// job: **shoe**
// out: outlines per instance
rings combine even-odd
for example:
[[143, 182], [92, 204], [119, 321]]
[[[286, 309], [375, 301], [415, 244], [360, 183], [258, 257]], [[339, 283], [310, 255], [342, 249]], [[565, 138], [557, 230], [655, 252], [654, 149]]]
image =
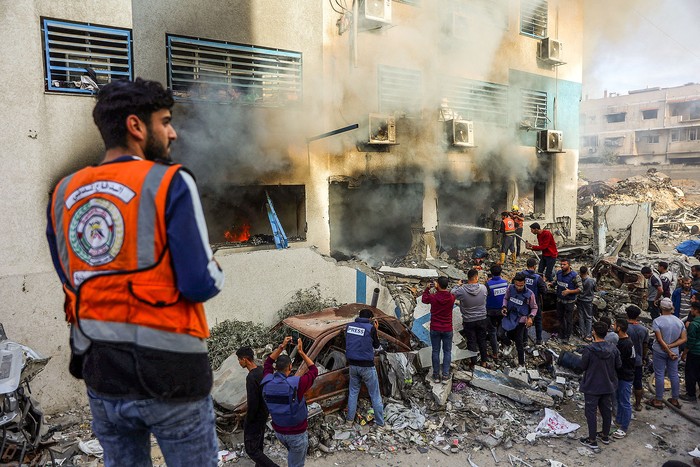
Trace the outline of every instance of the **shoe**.
[[443, 374], [442, 377], [442, 381], [443, 383], [447, 383], [450, 379], [450, 375], [448, 374]]
[[686, 394], [678, 396], [680, 399], [687, 402], [697, 402], [697, 397], [695, 396], [690, 396]]
[[392, 431], [392, 428], [385, 423], [384, 425], [379, 425], [377, 424], [373, 425], [376, 431], [383, 433], [386, 433]]
[[345, 423], [345, 428], [352, 428], [354, 424], [353, 420], [346, 420]]
[[579, 439], [579, 442], [583, 445], [589, 448], [596, 450], [598, 449], [598, 445], [596, 440], [595, 442], [595, 440], [591, 442], [587, 437], [583, 437]]
[[441, 383], [442, 383], [441, 376], [438, 374], [433, 374], [432, 378], [433, 382], [438, 384]]
[[665, 407], [664, 406], [663, 402], [654, 398], [653, 398], [646, 401], [645, 404], [646, 405], [653, 408], [659, 409], [663, 409]]
[[543, 344], [543, 342], [540, 338], [540, 340], [536, 340], [535, 345], [538, 346]]
[[603, 444], [608, 445], [610, 444], [610, 440], [609, 436], [604, 436], [602, 432], [598, 432], [597, 435], [597, 439], [599, 439]]
[[617, 429], [616, 431], [612, 433], [612, 436], [617, 439], [621, 439], [625, 437], [626, 436], [626, 432], [625, 431], [621, 429]]
[[672, 398], [667, 399], [667, 401], [674, 407], [678, 409], [680, 409], [682, 406], [678, 400], [679, 399]]

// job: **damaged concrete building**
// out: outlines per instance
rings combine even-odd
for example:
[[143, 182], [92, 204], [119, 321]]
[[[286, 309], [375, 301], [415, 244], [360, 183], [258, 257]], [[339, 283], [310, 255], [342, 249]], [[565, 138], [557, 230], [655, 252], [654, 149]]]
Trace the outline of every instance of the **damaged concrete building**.
[[[3, 214], [0, 271], [0, 293], [6, 304], [1, 318], [13, 337], [55, 357], [41, 378], [65, 383], [39, 392], [49, 410], [72, 404], [80, 397], [80, 386], [67, 377], [67, 332], [62, 313], [62, 296], [43, 237], [49, 191], [61, 176], [100, 159], [103, 149], [91, 117], [95, 84], [139, 76], [167, 83], [177, 95], [174, 123], [180, 138], [173, 147], [173, 157], [191, 168], [198, 179], [212, 244], [227, 275], [227, 288], [206, 307], [211, 325], [231, 317], [272, 324], [275, 312], [295, 290], [316, 284], [340, 302], [367, 302], [380, 278], [337, 264], [327, 256], [389, 262], [406, 255], [420, 238], [420, 255], [437, 255], [436, 249], [486, 244], [489, 236], [449, 226], [468, 224], [490, 228], [494, 215], [525, 198], [533, 202], [526, 223], [550, 224], [568, 218], [575, 239], [579, 109], [582, 75], [583, 19], [582, 0], [418, 0], [208, 1], [203, 4], [177, 0], [81, 2], [36, 1], [4, 4], [1, 33], [7, 58], [0, 66], [3, 96]], [[276, 220], [289, 237], [288, 249], [276, 249], [270, 219]], [[381, 297], [379, 308], [394, 310], [390, 297]]]

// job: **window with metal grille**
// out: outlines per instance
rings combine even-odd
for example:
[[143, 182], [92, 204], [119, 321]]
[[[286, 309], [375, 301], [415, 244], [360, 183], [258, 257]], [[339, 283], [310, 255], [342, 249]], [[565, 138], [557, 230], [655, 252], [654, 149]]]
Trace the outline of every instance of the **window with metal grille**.
[[548, 0], [521, 0], [520, 25], [520, 33], [538, 38], [543, 38], [547, 36], [548, 8]]
[[41, 20], [44, 50], [45, 70], [45, 89], [48, 91], [90, 94], [96, 92], [100, 86], [117, 79], [133, 79], [132, 58], [132, 38], [131, 31], [127, 29], [43, 18]]
[[[445, 82], [445, 88], [443, 92], [445, 99], [442, 104], [443, 116], [447, 120], [455, 117], [468, 120], [491, 123], [501, 126], [508, 125], [508, 86], [499, 84], [459, 78], [447, 78]], [[449, 112], [455, 112], [457, 116], [450, 116]]]
[[548, 121], [547, 112], [547, 93], [543, 91], [531, 90], [524, 89], [521, 93], [521, 98], [522, 120], [521, 126], [534, 129], [546, 129]]
[[207, 100], [219, 102], [234, 102], [262, 106], [285, 106], [300, 102], [302, 98], [302, 54], [298, 52], [218, 41], [167, 35], [168, 83], [177, 99], [196, 100]]
[[420, 117], [422, 105], [422, 76], [420, 71], [387, 66], [379, 66], [378, 73], [379, 107], [380, 112], [385, 113], [391, 113], [398, 112], [410, 117]]
[[421, 1], [422, 0], [394, 0], [395, 2], [407, 4], [411, 5], [416, 6], [420, 5]]

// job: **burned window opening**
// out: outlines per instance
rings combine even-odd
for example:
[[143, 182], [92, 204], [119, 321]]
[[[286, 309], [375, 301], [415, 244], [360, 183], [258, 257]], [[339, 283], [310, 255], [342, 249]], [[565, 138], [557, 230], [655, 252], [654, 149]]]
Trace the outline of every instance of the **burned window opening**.
[[257, 186], [232, 186], [217, 189], [207, 186], [202, 187], [202, 201], [211, 243], [217, 246], [245, 246], [274, 245], [275, 243], [266, 205], [268, 193], [273, 203], [278, 218], [290, 242], [306, 240], [306, 210], [305, 185], [289, 185], [273, 186], [259, 185]]
[[498, 228], [499, 215], [506, 201], [506, 193], [505, 188], [499, 188], [494, 184], [484, 182], [480, 183], [465, 184], [452, 181], [443, 181], [437, 189], [439, 203], [438, 214], [439, 225], [438, 248], [445, 250], [478, 246], [489, 246], [491, 233], [477, 230], [466, 229], [458, 226], [470, 226], [489, 229]]
[[412, 226], [422, 226], [423, 184], [386, 184], [375, 181], [363, 181], [359, 184], [346, 181], [332, 181], [329, 186], [330, 247], [332, 256], [338, 259], [346, 259], [356, 257], [369, 261], [388, 261], [405, 256], [412, 245]]
[[626, 112], [618, 112], [620, 113], [607, 114], [606, 116], [608, 124], [609, 123], [613, 123], [624, 122], [626, 118]]
[[445, 108], [449, 109], [460, 117], [468, 120], [494, 124], [504, 127], [508, 122], [508, 85], [452, 77], [446, 79], [443, 92]]

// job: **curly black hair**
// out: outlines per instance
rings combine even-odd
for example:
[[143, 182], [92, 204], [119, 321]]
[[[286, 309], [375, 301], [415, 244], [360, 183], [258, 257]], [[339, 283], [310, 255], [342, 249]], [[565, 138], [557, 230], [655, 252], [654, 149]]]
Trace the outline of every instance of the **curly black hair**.
[[137, 78], [133, 81], [123, 80], [114, 81], [101, 88], [97, 97], [98, 102], [93, 110], [93, 119], [99, 130], [107, 149], [126, 146], [127, 142], [126, 118], [133, 113], [149, 126], [152, 113], [162, 109], [171, 109], [174, 104], [172, 93], [169, 89], [165, 89], [159, 82]]

